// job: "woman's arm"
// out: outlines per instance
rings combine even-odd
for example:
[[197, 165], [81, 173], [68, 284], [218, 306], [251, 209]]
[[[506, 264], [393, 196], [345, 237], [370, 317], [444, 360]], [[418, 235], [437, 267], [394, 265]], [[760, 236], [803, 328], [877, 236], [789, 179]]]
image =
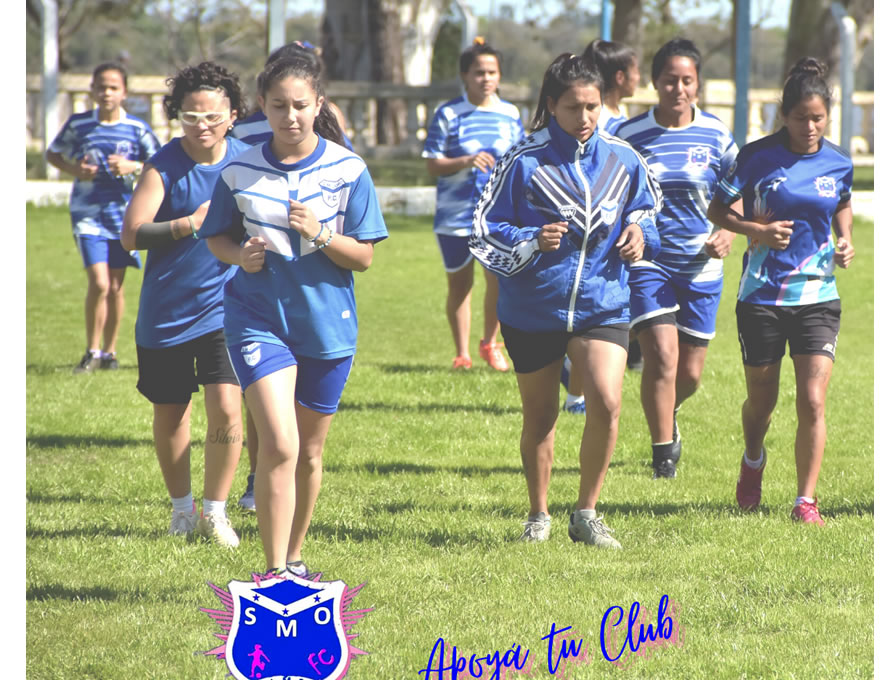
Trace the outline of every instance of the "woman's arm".
[[737, 234], [743, 234], [756, 241], [773, 249], [782, 250], [788, 246], [792, 232], [793, 220], [776, 220], [767, 222], [755, 220], [747, 220], [743, 215], [743, 200], [739, 199], [730, 205], [726, 205], [716, 194], [712, 200], [707, 210], [707, 218], [721, 228]]
[[145, 249], [162, 245], [190, 236], [200, 228], [208, 209], [209, 201], [204, 202], [192, 215], [161, 222], [152, 222], [165, 197], [165, 186], [160, 174], [151, 164], [146, 164], [125, 213], [120, 240], [125, 250]]
[[481, 151], [476, 154], [449, 158], [448, 157], [438, 158], [427, 158], [426, 161], [427, 170], [431, 176], [436, 177], [453, 174], [465, 169], [474, 168], [483, 172], [488, 172], [496, 163], [495, 159], [489, 152]]
[[46, 151], [46, 158], [48, 163], [80, 180], [87, 181], [91, 180], [97, 175], [98, 167], [89, 163], [86, 156], [77, 163], [69, 162], [61, 153], [52, 151]]
[[855, 251], [852, 242], [852, 220], [853, 216], [851, 206], [851, 201], [847, 201], [838, 206], [833, 217], [832, 226], [834, 233], [837, 237], [836, 250], [834, 258], [835, 264], [843, 268], [847, 268], [855, 255]]
[[363, 272], [371, 266], [373, 255], [373, 244], [369, 242], [362, 242], [350, 237], [332, 231], [329, 226], [321, 225], [312, 211], [305, 205], [297, 201], [290, 200], [289, 224], [290, 228], [298, 232], [301, 237], [311, 242], [326, 255], [335, 265], [354, 271]]

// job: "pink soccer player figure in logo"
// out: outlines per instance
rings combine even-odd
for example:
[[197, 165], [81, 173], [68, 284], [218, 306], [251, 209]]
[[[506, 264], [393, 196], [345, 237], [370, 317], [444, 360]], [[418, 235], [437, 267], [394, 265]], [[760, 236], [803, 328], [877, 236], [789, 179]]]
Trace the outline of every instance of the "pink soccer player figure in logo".
[[261, 671], [263, 671], [265, 667], [265, 663], [261, 661], [261, 656], [270, 663], [270, 660], [261, 649], [261, 644], [255, 644], [255, 650], [248, 655], [252, 658], [252, 664], [250, 670], [250, 677], [261, 678], [261, 673], [256, 673], [256, 666]]

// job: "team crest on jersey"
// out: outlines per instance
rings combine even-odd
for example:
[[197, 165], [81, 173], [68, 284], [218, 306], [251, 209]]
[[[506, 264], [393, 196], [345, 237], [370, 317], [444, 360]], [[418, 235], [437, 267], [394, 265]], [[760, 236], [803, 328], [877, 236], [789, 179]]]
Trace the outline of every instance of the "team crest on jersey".
[[704, 169], [708, 167], [710, 163], [710, 151], [709, 147], [703, 146], [688, 147], [688, 158], [687, 167], [693, 169]]
[[240, 680], [295, 678], [313, 678], [317, 680], [338, 680], [346, 675], [352, 658], [365, 652], [353, 646], [350, 641], [358, 635], [348, 635], [351, 629], [369, 610], [349, 611], [348, 606], [363, 585], [349, 590], [343, 581], [321, 581], [319, 573], [308, 579], [285, 573], [280, 575], [264, 577], [254, 574], [251, 582], [231, 580], [226, 590], [209, 583], [224, 606], [224, 610], [201, 609], [221, 626], [222, 634], [216, 635], [226, 643], [204, 653], [224, 660], [231, 675]]
[[135, 145], [128, 141], [123, 140], [116, 143], [115, 154], [122, 156], [129, 159], [133, 156], [137, 156], [137, 151]]
[[251, 343], [241, 347], [241, 352], [243, 359], [247, 365], [251, 367], [257, 365], [260, 359], [261, 349], [260, 344], [256, 342]]
[[618, 200], [604, 200], [599, 204], [600, 215], [600, 219], [603, 224], [607, 226], [611, 226], [615, 223], [618, 210]]
[[321, 193], [324, 203], [330, 207], [336, 207], [339, 201], [339, 193], [343, 186], [345, 186], [345, 180], [341, 178], [337, 180], [324, 180], [320, 181]]
[[829, 198], [836, 198], [837, 192], [836, 194], [837, 187], [835, 178], [824, 176], [820, 177], [816, 177], [814, 181], [815, 187], [820, 197]]
[[559, 207], [559, 211], [564, 220], [571, 220], [575, 216], [576, 212], [576, 206], [572, 204], [567, 204]]

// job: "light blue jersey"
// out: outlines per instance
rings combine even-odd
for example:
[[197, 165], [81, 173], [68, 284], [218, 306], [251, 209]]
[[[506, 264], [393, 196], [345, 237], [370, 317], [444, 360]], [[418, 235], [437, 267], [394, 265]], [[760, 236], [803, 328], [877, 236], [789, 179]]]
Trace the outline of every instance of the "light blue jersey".
[[709, 257], [704, 248], [705, 240], [718, 229], [706, 218], [706, 211], [719, 181], [732, 165], [737, 153], [737, 147], [730, 132], [718, 118], [694, 108], [693, 122], [681, 128], [666, 128], [657, 123], [653, 108], [619, 126], [615, 134], [627, 141], [643, 156], [662, 189], [663, 207], [657, 218], [657, 226], [662, 242], [660, 254], [654, 260], [635, 263], [632, 267], [659, 267], [695, 283], [722, 280], [722, 260]]
[[119, 120], [113, 123], [100, 122], [96, 109], [70, 116], [47, 150], [61, 154], [72, 162], [79, 163], [86, 155], [90, 164], [98, 166], [97, 175], [91, 180], [74, 179], [70, 200], [70, 211], [74, 235], [99, 236], [108, 239], [116, 239], [120, 236], [124, 212], [133, 191], [134, 176], [117, 177], [111, 173], [107, 161], [108, 156], [116, 154], [133, 161], [145, 161], [159, 149], [159, 143], [146, 122], [123, 111]]
[[[497, 160], [514, 144], [523, 137], [524, 132], [518, 109], [515, 105], [495, 97], [489, 106], [474, 106], [465, 95], [445, 103], [437, 110], [430, 125], [422, 156], [426, 158], [453, 158], [475, 154], [485, 150]], [[437, 198], [434, 228], [436, 233], [457, 236], [471, 235], [474, 208], [485, 187], [491, 173], [468, 168], [449, 175], [439, 176], [437, 182]]]
[[198, 235], [205, 238], [236, 228], [266, 241], [265, 264], [260, 272], [248, 273], [240, 267], [225, 287], [224, 308], [227, 345], [261, 342], [287, 347], [296, 355], [318, 359], [334, 359], [354, 355], [358, 333], [352, 271], [334, 264], [327, 255], [288, 226], [289, 200], [293, 199], [310, 207], [321, 224], [335, 232], [362, 241], [376, 242], [388, 236], [370, 176], [362, 159], [343, 147], [319, 137], [316, 149], [299, 163], [288, 165], [277, 161], [268, 142], [248, 150], [223, 170], [214, 191], [208, 215]]
[[744, 302], [765, 305], [805, 305], [838, 299], [834, 275], [835, 244], [831, 228], [833, 216], [838, 207], [850, 200], [853, 175], [853, 166], [847, 152], [823, 138], [819, 150], [811, 154], [798, 154], [789, 150], [786, 128], [747, 145], [739, 153], [735, 165], [718, 187], [717, 195], [726, 205], [742, 198], [744, 215], [747, 219], [790, 220], [794, 221], [789, 245], [781, 251], [753, 242], [744, 254], [743, 272], [737, 298]]

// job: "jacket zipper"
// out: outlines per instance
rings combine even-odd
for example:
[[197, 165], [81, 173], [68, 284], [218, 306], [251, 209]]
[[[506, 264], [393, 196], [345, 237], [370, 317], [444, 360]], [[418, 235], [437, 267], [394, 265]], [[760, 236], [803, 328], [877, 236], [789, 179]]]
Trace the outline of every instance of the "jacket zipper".
[[585, 233], [579, 256], [579, 260], [574, 280], [574, 285], [567, 314], [567, 332], [573, 332], [575, 303], [577, 299], [577, 294], [584, 266], [587, 244], [591, 229], [591, 205], [590, 186], [586, 179], [581, 167], [580, 161], [585, 145], [579, 142], [575, 157], [575, 167], [584, 187], [585, 204], [584, 208], [585, 220]]

